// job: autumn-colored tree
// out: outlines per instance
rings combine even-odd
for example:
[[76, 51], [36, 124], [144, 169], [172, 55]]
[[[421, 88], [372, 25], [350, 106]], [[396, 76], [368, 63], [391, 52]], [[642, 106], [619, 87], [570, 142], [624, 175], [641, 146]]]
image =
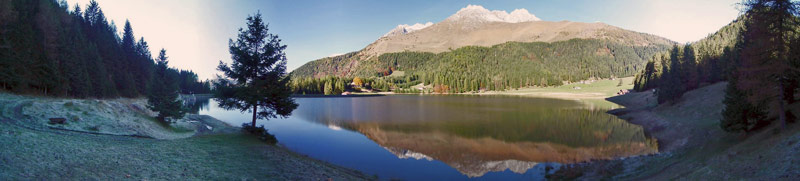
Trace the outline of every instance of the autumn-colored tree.
[[358, 87], [362, 87], [363, 85], [363, 80], [361, 78], [357, 77], [356, 76], [353, 80], [353, 84]]
[[331, 82], [326, 82], [324, 85], [324, 95], [331, 95], [335, 93], [333, 93], [334, 89], [333, 91], [333, 86]]

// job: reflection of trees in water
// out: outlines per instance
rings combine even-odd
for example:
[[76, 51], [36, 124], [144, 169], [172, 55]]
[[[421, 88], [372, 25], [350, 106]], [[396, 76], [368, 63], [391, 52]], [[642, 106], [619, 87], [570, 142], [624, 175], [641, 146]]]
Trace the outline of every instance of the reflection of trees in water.
[[471, 139], [490, 138], [508, 142], [550, 142], [575, 147], [591, 147], [632, 143], [647, 143], [648, 139], [640, 126], [634, 125], [607, 113], [605, 109], [594, 109], [588, 108], [577, 102], [564, 100], [510, 97], [431, 96], [386, 96], [381, 97], [358, 99], [297, 99], [301, 106], [293, 115], [303, 119], [324, 124], [333, 124], [339, 127], [351, 130], [357, 130], [358, 125], [368, 123], [378, 125], [381, 129], [407, 133], [424, 133], [439, 132]]
[[[550, 115], [560, 115], [558, 120], [548, 119], [521, 121], [500, 120], [427, 122], [344, 122], [342, 126], [359, 132], [401, 158], [409, 157], [434, 159], [444, 162], [461, 172], [471, 177], [478, 177], [488, 172], [510, 169], [517, 173], [523, 173], [531, 167], [533, 162], [575, 163], [599, 159], [610, 159], [635, 155], [657, 153], [657, 141], [644, 136], [641, 127], [628, 124], [619, 119], [603, 118], [604, 112], [595, 110], [566, 110], [556, 111]], [[551, 117], [546, 114], [541, 117]]]
[[430, 122], [460, 120], [481, 120], [496, 119], [498, 115], [504, 114], [515, 115], [528, 112], [567, 108], [580, 108], [584, 105], [576, 101], [552, 99], [511, 97], [507, 96], [459, 96], [455, 95], [443, 96], [387, 96], [363, 98], [314, 98], [296, 99], [301, 106], [293, 112], [293, 116], [303, 119], [316, 122], [332, 120], [345, 120], [349, 122]]
[[209, 108], [210, 98], [199, 98], [195, 99], [185, 99], [184, 102], [184, 107], [188, 109], [188, 113], [196, 114], [201, 110], [209, 110]]
[[409, 134], [432, 133], [443, 133], [469, 139], [489, 138], [507, 142], [529, 142], [554, 143], [574, 147], [594, 147], [624, 144], [637, 144], [641, 143], [650, 144], [651, 140], [646, 137], [641, 127], [622, 120], [601, 110], [564, 109], [560, 110], [536, 111], [528, 113], [523, 113], [512, 115], [495, 115], [494, 119], [417, 122], [371, 122], [367, 123], [353, 122], [346, 122], [338, 126], [355, 130], [363, 124], [368, 124], [376, 126], [385, 131], [394, 131]]
[[362, 134], [401, 158], [425, 158], [439, 160], [471, 177], [477, 177], [491, 171], [500, 171], [510, 169], [523, 173], [538, 162], [573, 163], [597, 159], [609, 159], [634, 155], [656, 153], [658, 146], [656, 140], [646, 136], [641, 127], [606, 113], [606, 106], [587, 106], [579, 102], [566, 100], [508, 97], [440, 96], [385, 96], [368, 98], [318, 98], [296, 99], [301, 106], [293, 113], [296, 118], [327, 125], [331, 128], [352, 130]]
[[629, 143], [644, 143], [648, 140], [641, 127], [627, 122], [607, 113], [603, 110], [563, 109], [547, 109], [539, 111], [535, 111], [513, 114], [502, 114], [494, 115], [493, 119], [440, 121], [432, 122], [388, 122], [379, 124], [381, 129], [409, 133], [416, 133], [441, 132], [472, 139], [489, 138], [510, 142], [550, 142], [575, 147], [591, 147]]

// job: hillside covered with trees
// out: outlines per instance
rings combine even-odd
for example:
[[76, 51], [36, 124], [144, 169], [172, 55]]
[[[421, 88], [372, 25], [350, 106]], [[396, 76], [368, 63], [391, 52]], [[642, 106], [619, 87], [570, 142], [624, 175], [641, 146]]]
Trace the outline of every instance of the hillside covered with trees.
[[334, 85], [348, 84], [350, 81], [338, 81], [338, 79], [352, 79], [356, 77], [363, 78], [366, 85], [385, 91], [403, 89], [422, 83], [433, 86], [433, 92], [448, 93], [457, 93], [484, 90], [505, 90], [531, 86], [549, 86], [595, 78], [607, 78], [631, 76], [643, 69], [644, 62], [655, 54], [668, 49], [670, 45], [653, 44], [646, 46], [638, 46], [620, 43], [618, 41], [602, 39], [572, 39], [572, 40], [549, 43], [545, 42], [534, 42], [528, 43], [510, 42], [489, 47], [469, 46], [442, 53], [410, 52], [386, 53], [377, 57], [367, 58], [361, 56], [356, 52], [338, 56], [325, 58], [307, 63], [291, 73], [296, 93], [321, 93], [329, 80]]
[[723, 119], [719, 122], [722, 129], [732, 132], [749, 132], [772, 122], [779, 122], [785, 127], [786, 122], [797, 118], [786, 107], [796, 102], [795, 94], [800, 86], [800, 41], [797, 34], [800, 27], [798, 3], [786, 0], [747, 0], [742, 3], [745, 7], [743, 15], [716, 33], [700, 41], [680, 47], [674, 47], [670, 52], [660, 53], [649, 61], [645, 69], [636, 77], [635, 90], [641, 91], [655, 88], [660, 103], [671, 103], [677, 101], [683, 93], [697, 88], [701, 85], [721, 81], [728, 81], [725, 100], [725, 109], [722, 113]]
[[[66, 97], [87, 98], [138, 97], [147, 94], [155, 65], [148, 45], [143, 37], [136, 38], [131, 24], [126, 21], [122, 33], [118, 32], [115, 22], [109, 22], [97, 2], [92, 0], [84, 9], [78, 6], [71, 7], [64, 0], [0, 0], [0, 91], [9, 91], [14, 93]], [[182, 93], [210, 93], [210, 83], [199, 81], [194, 72], [170, 68], [168, 73], [172, 79], [178, 82]]]
[[[739, 34], [744, 26], [744, 17], [740, 17], [714, 33], [701, 40], [682, 46], [677, 46], [670, 49], [668, 51], [660, 52], [649, 58], [644, 70], [637, 74], [635, 81], [635, 90], [640, 91], [651, 89], [658, 87], [664, 72], [668, 72], [673, 61], [682, 68], [681, 72], [687, 74], [682, 76], [692, 76], [692, 84], [689, 89], [697, 88], [697, 84], [706, 84], [726, 80], [727, 72], [730, 67], [729, 62], [731, 62], [734, 55], [731, 51], [736, 43], [740, 38]], [[685, 50], [691, 50], [690, 52]]]

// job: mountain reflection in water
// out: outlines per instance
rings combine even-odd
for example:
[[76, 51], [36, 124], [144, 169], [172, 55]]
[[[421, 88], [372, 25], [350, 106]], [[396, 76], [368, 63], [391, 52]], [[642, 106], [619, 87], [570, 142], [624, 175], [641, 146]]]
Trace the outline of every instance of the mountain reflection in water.
[[296, 99], [300, 106], [293, 113], [293, 118], [321, 124], [332, 130], [350, 130], [361, 134], [398, 158], [431, 161], [441, 161], [468, 177], [481, 177], [490, 172], [499, 172], [507, 170], [520, 175], [542, 162], [573, 163], [599, 159], [610, 159], [657, 152], [657, 144], [655, 140], [645, 136], [641, 127], [630, 124], [609, 114], [593, 105], [569, 100], [499, 96], [409, 96], [403, 95], [359, 98], [300, 98]]

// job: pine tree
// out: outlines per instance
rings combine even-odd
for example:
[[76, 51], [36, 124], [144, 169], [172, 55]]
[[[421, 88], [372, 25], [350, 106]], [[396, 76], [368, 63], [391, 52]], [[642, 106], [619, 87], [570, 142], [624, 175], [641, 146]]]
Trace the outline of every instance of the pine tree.
[[240, 28], [237, 41], [229, 40], [229, 51], [232, 56], [233, 61], [230, 66], [221, 61], [218, 67], [230, 81], [223, 80], [216, 83], [217, 90], [215, 97], [223, 109], [236, 109], [242, 111], [251, 110], [253, 117], [251, 126], [255, 128], [257, 119], [265, 119], [289, 116], [297, 106], [291, 96], [291, 90], [288, 85], [289, 79], [286, 75], [286, 57], [284, 51], [286, 46], [281, 44], [279, 37], [268, 32], [268, 26], [264, 25], [260, 12], [247, 18], [247, 29]]
[[166, 118], [179, 119], [183, 117], [186, 111], [183, 107], [181, 100], [179, 100], [178, 87], [174, 79], [169, 74], [168, 62], [165, 49], [162, 49], [159, 54], [153, 78], [150, 82], [151, 91], [147, 96], [148, 98], [148, 108], [158, 113], [157, 119], [166, 123]]
[[136, 71], [134, 74], [137, 86], [139, 91], [144, 95], [149, 89], [149, 82], [152, 78], [153, 70], [155, 66], [152, 59], [152, 56], [147, 43], [142, 36], [135, 46], [135, 60], [134, 65], [136, 65]]
[[133, 57], [135, 53], [135, 45], [136, 41], [134, 35], [131, 24], [128, 20], [126, 20], [123, 31], [123, 35], [122, 39], [121, 44], [123, 50], [126, 54], [126, 56]]
[[146, 87], [147, 80], [143, 80], [145, 73], [143, 70], [142, 64], [139, 64], [140, 58], [137, 54], [136, 39], [134, 35], [132, 27], [129, 21], [127, 19], [124, 25], [123, 32], [123, 36], [120, 43], [121, 49], [123, 54], [121, 55], [123, 65], [126, 70], [127, 74], [125, 76], [125, 84], [129, 84], [123, 87], [133, 90], [127, 91], [129, 96], [135, 96], [144, 92], [141, 89]]
[[800, 88], [800, 71], [796, 71], [800, 69], [800, 38], [794, 38], [789, 45], [789, 62], [790, 70], [788, 76], [790, 77], [786, 80], [789, 82], [786, 87], [784, 95], [788, 105], [796, 102], [794, 94], [796, 93], [798, 88]]
[[786, 123], [785, 108], [785, 91], [787, 87], [792, 85], [787, 81], [794, 70], [790, 69], [789, 51], [788, 46], [795, 33], [798, 24], [796, 14], [798, 14], [797, 5], [789, 0], [749, 0], [744, 3], [746, 7], [746, 14], [750, 20], [745, 23], [745, 28], [742, 33], [741, 50], [741, 63], [736, 72], [740, 75], [737, 85], [739, 89], [749, 93], [747, 99], [751, 104], [772, 107], [771, 111], [773, 115], [777, 115], [784, 128]]
[[725, 97], [723, 101], [725, 107], [722, 113], [723, 119], [719, 121], [722, 129], [728, 132], [740, 132], [742, 131], [746, 133], [753, 129], [762, 121], [766, 119], [766, 113], [762, 107], [751, 104], [746, 97], [746, 93], [736, 87], [737, 81], [734, 79], [729, 82], [725, 91]]
[[656, 77], [657, 69], [656, 71], [655, 64], [655, 60], [649, 60], [645, 66], [645, 68], [641, 73], [636, 75], [634, 86], [634, 90], [638, 91], [642, 91], [650, 89], [656, 87], [655, 85], [655, 81], [653, 81]]
[[695, 50], [690, 44], [686, 44], [683, 49], [682, 64], [683, 84], [685, 87], [684, 93], [687, 90], [692, 90], [697, 88], [699, 84], [698, 71], [697, 73], [698, 68], [696, 60]]
[[[676, 44], [670, 53], [669, 60], [669, 67], [663, 66], [667, 63], [666, 60], [662, 60], [662, 72], [663, 72], [659, 86], [658, 97], [658, 103], [664, 103], [670, 101], [674, 101], [678, 99], [682, 96], [684, 90], [684, 86], [683, 75], [684, 75], [680, 61], [680, 49]], [[667, 57], [662, 57], [665, 59]]]

